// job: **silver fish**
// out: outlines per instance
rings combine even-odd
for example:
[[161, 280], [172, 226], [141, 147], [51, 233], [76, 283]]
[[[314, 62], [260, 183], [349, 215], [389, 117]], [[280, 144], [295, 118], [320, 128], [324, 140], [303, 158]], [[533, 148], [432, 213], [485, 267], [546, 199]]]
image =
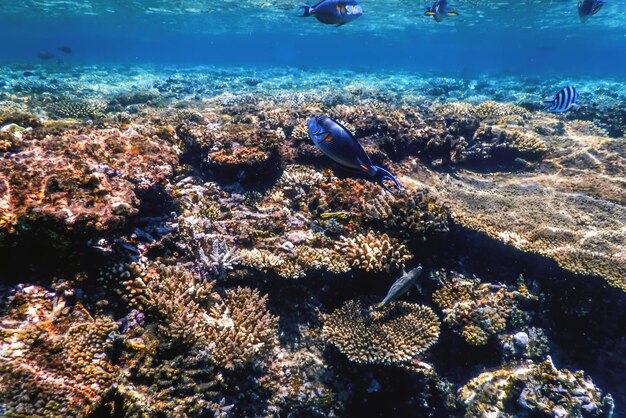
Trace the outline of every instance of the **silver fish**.
[[375, 306], [376, 309], [380, 309], [386, 305], [390, 302], [398, 298], [407, 292], [413, 284], [415, 284], [416, 279], [420, 276], [423, 268], [419, 266], [405, 273], [393, 283], [389, 290], [387, 295], [380, 303]]

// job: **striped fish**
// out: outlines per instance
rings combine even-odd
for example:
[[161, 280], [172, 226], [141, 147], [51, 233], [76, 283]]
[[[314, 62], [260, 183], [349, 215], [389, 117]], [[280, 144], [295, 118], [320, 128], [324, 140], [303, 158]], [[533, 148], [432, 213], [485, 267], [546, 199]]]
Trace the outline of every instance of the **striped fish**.
[[544, 110], [550, 112], [554, 113], [565, 112], [571, 109], [576, 109], [580, 107], [578, 103], [579, 95], [575, 87], [571, 86], [567, 86], [560, 91], [551, 99], [544, 99]]

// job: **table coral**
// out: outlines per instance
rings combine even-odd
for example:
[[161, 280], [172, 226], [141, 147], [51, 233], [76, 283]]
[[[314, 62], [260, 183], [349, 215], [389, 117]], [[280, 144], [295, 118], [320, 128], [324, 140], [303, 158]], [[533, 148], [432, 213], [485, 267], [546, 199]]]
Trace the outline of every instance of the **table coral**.
[[578, 417], [612, 417], [614, 405], [610, 394], [604, 395], [582, 371], [572, 373], [565, 369], [557, 369], [549, 357], [545, 362], [535, 363], [529, 360], [524, 363], [484, 373], [474, 378], [459, 390], [459, 398], [466, 410], [466, 417], [488, 416], [509, 417], [527, 416]]
[[453, 272], [449, 274], [441, 273], [434, 276], [439, 278], [442, 287], [433, 293], [433, 300], [445, 313], [444, 322], [455, 328], [460, 329], [460, 333], [469, 344], [476, 345], [485, 345], [491, 336], [500, 334], [513, 326], [524, 322], [525, 315], [518, 305], [522, 301], [534, 299], [522, 281], [517, 289], [509, 289], [505, 286], [499, 286], [488, 283], [482, 283], [478, 278], [468, 278]]
[[437, 341], [439, 335], [440, 321], [431, 309], [425, 306], [399, 301], [395, 301], [377, 310], [358, 300], [349, 300], [331, 314], [322, 314], [321, 319], [324, 324], [323, 329], [324, 338], [333, 344], [351, 360], [361, 363], [399, 365], [415, 360]]

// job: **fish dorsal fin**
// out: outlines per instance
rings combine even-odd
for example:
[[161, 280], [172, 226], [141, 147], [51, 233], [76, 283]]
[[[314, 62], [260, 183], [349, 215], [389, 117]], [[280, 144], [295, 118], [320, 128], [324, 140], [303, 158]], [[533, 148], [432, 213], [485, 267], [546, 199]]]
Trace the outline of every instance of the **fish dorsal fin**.
[[593, 15], [597, 14], [600, 10], [604, 4], [603, 2], [597, 2], [594, 8], [591, 13]]

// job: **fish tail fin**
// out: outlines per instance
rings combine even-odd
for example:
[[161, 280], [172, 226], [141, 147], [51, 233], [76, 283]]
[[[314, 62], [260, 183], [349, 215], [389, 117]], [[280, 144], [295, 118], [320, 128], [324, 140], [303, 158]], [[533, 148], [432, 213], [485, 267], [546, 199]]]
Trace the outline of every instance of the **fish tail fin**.
[[385, 181], [390, 181], [394, 183], [393, 188], [398, 191], [402, 189], [399, 182], [390, 172], [383, 168], [378, 166], [373, 166], [376, 170], [375, 176], [377, 180], [381, 185], [384, 189], [393, 194], [394, 192], [389, 188], [385, 185]]
[[303, 14], [299, 17], [307, 17], [313, 14], [313, 8], [307, 4], [302, 4], [298, 7], [305, 9], [303, 10]]
[[450, 11], [446, 13], [448, 14], [446, 15], [451, 16], [459, 16], [459, 13], [455, 11]]

